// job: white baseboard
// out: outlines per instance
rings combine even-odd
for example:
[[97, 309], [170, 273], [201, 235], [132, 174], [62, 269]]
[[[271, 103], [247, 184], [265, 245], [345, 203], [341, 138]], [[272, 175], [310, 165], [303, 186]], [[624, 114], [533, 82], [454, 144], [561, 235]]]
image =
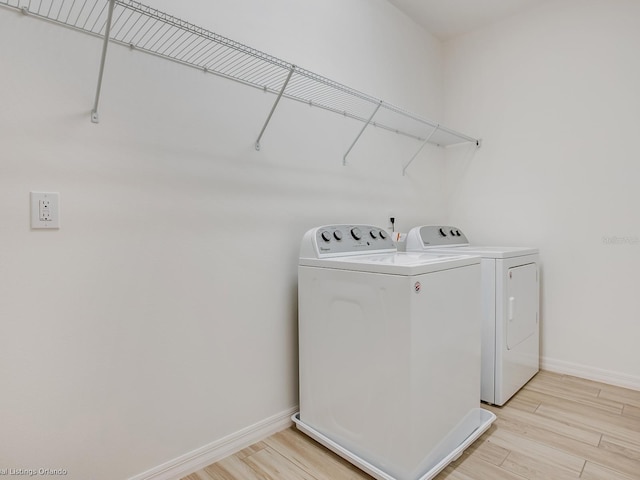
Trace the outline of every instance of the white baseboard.
[[291, 416], [299, 410], [297, 406], [272, 416], [245, 428], [156, 467], [130, 478], [129, 480], [177, 480], [224, 458], [292, 425]]
[[570, 362], [542, 357], [541, 360], [541, 369], [557, 373], [565, 374], [579, 377], [604, 383], [640, 391], [640, 377], [618, 372], [610, 371], [598, 368], [591, 367]]

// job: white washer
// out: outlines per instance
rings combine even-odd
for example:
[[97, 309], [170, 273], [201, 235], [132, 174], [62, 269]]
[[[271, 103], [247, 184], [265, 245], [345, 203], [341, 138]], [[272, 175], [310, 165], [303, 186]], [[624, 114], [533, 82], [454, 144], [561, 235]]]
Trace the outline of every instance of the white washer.
[[299, 341], [300, 413], [293, 416], [298, 428], [379, 480], [427, 480], [434, 477], [490, 426], [496, 416], [480, 408], [480, 258], [463, 255], [436, 255], [420, 253], [399, 253], [384, 229], [368, 225], [332, 225], [315, 228], [306, 233], [302, 241], [299, 265]]
[[414, 228], [407, 234], [406, 251], [442, 253], [455, 253], [481, 256], [483, 295], [482, 309], [483, 313], [481, 399], [490, 404], [503, 405], [539, 371], [539, 262], [538, 249], [523, 247], [487, 247], [470, 245], [468, 239], [457, 227], [445, 226], [423, 226]]

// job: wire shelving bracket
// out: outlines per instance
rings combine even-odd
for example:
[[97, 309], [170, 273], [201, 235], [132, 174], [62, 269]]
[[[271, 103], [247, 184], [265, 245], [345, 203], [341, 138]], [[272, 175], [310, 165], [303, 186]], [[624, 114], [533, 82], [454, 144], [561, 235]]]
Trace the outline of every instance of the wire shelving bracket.
[[347, 157], [367, 127], [372, 122], [373, 118], [376, 114], [382, 104], [382, 101], [380, 101], [371, 115], [363, 126], [361, 130], [343, 157], [343, 166], [346, 166], [346, 161]]
[[[104, 39], [95, 100], [91, 114], [91, 121], [98, 123], [98, 108], [108, 46], [110, 42], [116, 43], [277, 95], [276, 99], [255, 143], [256, 150], [260, 150], [260, 141], [279, 102], [283, 97], [336, 113], [364, 123], [362, 129], [343, 157], [344, 166], [349, 154], [375, 116], [375, 127], [422, 141], [421, 147], [403, 168], [403, 174], [427, 143], [443, 147], [470, 142], [480, 146], [480, 140], [455, 131], [388, 103], [275, 57], [133, 0], [0, 0], [0, 5], [19, 10], [28, 15], [99, 37]], [[424, 136], [425, 129], [430, 133]]]
[[93, 108], [91, 112], [91, 121], [94, 123], [99, 123], [99, 118], [98, 109], [100, 96], [108, 46], [110, 35], [113, 13], [115, 5], [115, 0], [109, 0], [108, 6], [107, 21], [106, 19], [104, 38], [101, 59], [99, 71], [98, 80]]
[[260, 149], [260, 141], [262, 137], [281, 98], [295, 70], [295, 66], [291, 66], [291, 68], [277, 97], [267, 118], [255, 143], [255, 149], [259, 151]]

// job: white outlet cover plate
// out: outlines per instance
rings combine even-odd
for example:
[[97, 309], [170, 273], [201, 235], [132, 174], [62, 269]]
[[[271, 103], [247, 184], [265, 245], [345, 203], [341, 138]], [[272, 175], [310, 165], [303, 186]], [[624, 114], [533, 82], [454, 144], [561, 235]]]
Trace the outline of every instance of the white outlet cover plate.
[[[60, 194], [56, 192], [30, 192], [31, 204], [31, 229], [60, 229]], [[48, 213], [49, 219], [47, 220], [42, 219], [40, 214], [41, 204], [44, 201], [48, 202]]]

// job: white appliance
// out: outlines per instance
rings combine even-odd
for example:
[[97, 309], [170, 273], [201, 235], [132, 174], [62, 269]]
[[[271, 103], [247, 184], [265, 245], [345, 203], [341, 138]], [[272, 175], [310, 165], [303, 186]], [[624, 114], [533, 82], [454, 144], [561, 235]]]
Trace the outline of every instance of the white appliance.
[[301, 244], [299, 266], [299, 344], [300, 412], [292, 417], [299, 429], [379, 480], [429, 480], [458, 456], [491, 425], [496, 416], [480, 408], [480, 258], [462, 255], [439, 255], [419, 253], [399, 253], [385, 230], [369, 225], [333, 225], [314, 228], [305, 234]]
[[537, 249], [524, 247], [490, 247], [470, 245], [468, 239], [457, 227], [445, 226], [423, 226], [414, 228], [407, 234], [406, 251], [477, 255], [482, 256], [482, 310], [483, 314], [482, 349], [481, 399], [489, 404], [503, 405], [539, 371], [539, 258]]

